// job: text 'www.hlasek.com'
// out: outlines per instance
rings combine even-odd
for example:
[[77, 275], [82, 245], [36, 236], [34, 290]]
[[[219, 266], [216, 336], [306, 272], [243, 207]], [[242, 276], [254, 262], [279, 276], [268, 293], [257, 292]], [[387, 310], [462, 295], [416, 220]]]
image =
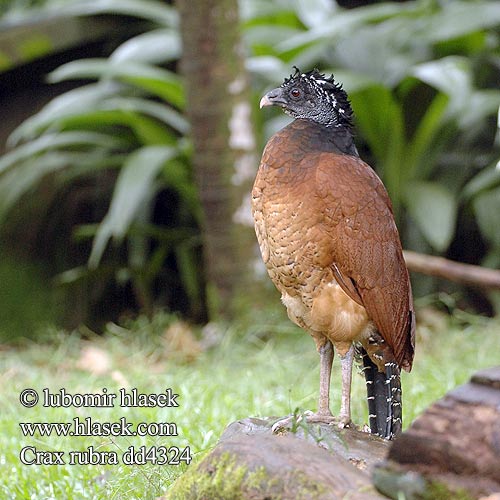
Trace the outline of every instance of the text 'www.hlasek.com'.
[[[22, 447], [19, 454], [20, 461], [26, 465], [143, 465], [148, 464], [173, 466], [190, 463], [192, 458], [190, 447], [166, 446], [157, 444], [149, 446], [144, 445], [134, 446], [129, 439], [126, 449], [117, 445], [113, 438], [123, 437], [128, 438], [149, 436], [161, 438], [168, 438], [179, 435], [176, 422], [130, 422], [124, 416], [115, 421], [101, 421], [90, 416], [79, 415], [65, 422], [19, 422], [22, 435], [26, 438], [35, 438], [37, 445], [27, 445]], [[86, 394], [70, 393], [63, 388], [56, 392], [51, 392], [47, 387], [38, 392], [30, 387], [20, 392], [19, 401], [26, 408], [31, 408], [39, 404], [47, 408], [75, 408], [80, 412], [88, 408], [175, 408], [179, 406], [178, 395], [170, 387], [159, 393], [142, 394], [135, 388], [130, 390], [120, 389], [118, 393], [111, 393], [105, 388], [99, 393], [90, 393]], [[83, 450], [67, 450], [41, 449], [39, 444], [42, 439], [51, 437], [103, 437], [116, 446], [118, 450], [102, 450], [102, 443], [88, 446]]]

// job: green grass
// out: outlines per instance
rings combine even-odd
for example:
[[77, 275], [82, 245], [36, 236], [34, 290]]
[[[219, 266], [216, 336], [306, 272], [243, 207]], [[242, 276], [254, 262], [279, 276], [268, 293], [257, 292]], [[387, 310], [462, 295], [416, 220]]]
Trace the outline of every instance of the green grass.
[[[249, 416], [280, 416], [293, 412], [296, 408], [315, 409], [318, 390], [318, 359], [312, 339], [285, 321], [280, 311], [263, 321], [257, 319], [251, 327], [235, 326], [226, 329], [221, 343], [215, 348], [203, 353], [191, 364], [170, 359], [159, 340], [164, 327], [171, 319], [160, 314], [151, 324], [142, 319], [130, 325], [130, 330], [113, 325], [104, 337], [83, 340], [80, 335], [47, 330], [51, 341], [25, 344], [21, 347], [4, 346], [0, 350], [0, 390], [2, 446], [0, 450], [0, 497], [12, 499], [155, 499], [164, 495], [172, 481], [185, 470], [186, 465], [23, 465], [19, 459], [20, 450], [26, 446], [35, 446], [38, 450], [64, 451], [66, 459], [70, 450], [85, 450], [91, 445], [97, 450], [115, 451], [119, 457], [131, 446], [163, 446], [190, 447], [195, 461], [214, 445], [226, 425], [235, 420]], [[475, 370], [499, 363], [500, 341], [500, 325], [498, 321], [467, 317], [442, 322], [439, 331], [422, 328], [413, 373], [403, 375], [404, 406], [406, 426], [431, 403], [453, 387], [466, 381]], [[19, 401], [19, 392], [28, 387], [41, 392], [46, 387], [54, 394], [64, 387], [69, 393], [97, 393], [104, 388], [116, 394], [123, 385], [147, 393], [160, 393], [170, 388], [179, 395], [177, 408], [63, 408], [44, 408], [40, 403], [32, 408], [24, 408]], [[179, 435], [167, 437], [24, 437], [18, 422], [71, 422], [77, 415], [81, 420], [90, 415], [94, 421], [113, 422], [125, 417], [128, 422], [176, 422]], [[104, 351], [110, 356], [111, 366], [103, 375], [95, 375], [77, 366], [83, 347], [90, 343]], [[353, 418], [358, 424], [366, 421], [363, 379], [355, 375], [353, 391]], [[332, 410], [339, 410], [339, 365], [335, 362], [332, 383]]]

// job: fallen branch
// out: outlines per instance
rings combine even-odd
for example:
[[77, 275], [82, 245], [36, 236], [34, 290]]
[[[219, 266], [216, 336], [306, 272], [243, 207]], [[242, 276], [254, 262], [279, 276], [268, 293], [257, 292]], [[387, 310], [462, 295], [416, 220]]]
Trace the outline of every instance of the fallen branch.
[[500, 271], [469, 264], [465, 264], [449, 260], [441, 257], [431, 256], [407, 250], [405, 250], [404, 255], [407, 266], [410, 271], [441, 278], [451, 281], [467, 285], [485, 288], [495, 288], [500, 289]]

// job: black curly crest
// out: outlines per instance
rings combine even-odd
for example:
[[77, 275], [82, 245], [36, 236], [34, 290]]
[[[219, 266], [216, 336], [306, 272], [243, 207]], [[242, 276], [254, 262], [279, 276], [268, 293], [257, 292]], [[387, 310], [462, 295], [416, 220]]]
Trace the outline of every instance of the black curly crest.
[[298, 67], [293, 66], [296, 72], [285, 79], [281, 87], [286, 87], [295, 84], [303, 83], [312, 86], [319, 93], [323, 93], [334, 110], [338, 118], [338, 124], [353, 129], [353, 112], [346, 92], [343, 88], [341, 83], [337, 83], [334, 78], [333, 74], [328, 78], [316, 68], [303, 74]]
[[300, 76], [301, 72], [299, 68], [298, 67], [294, 65], [295, 66], [292, 66], [295, 71], [295, 73], [290, 75], [287, 79], [286, 77], [281, 87], [287, 86], [286, 85], [289, 83], [299, 76]]

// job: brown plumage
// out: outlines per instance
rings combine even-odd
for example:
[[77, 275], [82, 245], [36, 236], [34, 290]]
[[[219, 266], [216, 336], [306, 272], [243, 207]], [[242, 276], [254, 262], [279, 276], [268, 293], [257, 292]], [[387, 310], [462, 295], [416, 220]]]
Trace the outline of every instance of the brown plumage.
[[369, 394], [372, 431], [390, 437], [400, 429], [401, 420], [399, 373], [398, 368], [411, 369], [414, 349], [414, 318], [410, 283], [389, 198], [383, 184], [372, 169], [358, 157], [351, 135], [351, 111], [344, 90], [316, 71], [305, 74], [298, 72], [279, 88], [267, 93], [260, 105], [278, 105], [297, 119], [270, 138], [264, 151], [252, 194], [253, 210], [256, 232], [264, 262], [272, 280], [282, 295], [282, 300], [292, 321], [309, 332], [315, 341], [321, 357], [319, 410], [313, 420], [332, 421], [329, 405], [329, 380], [333, 355], [330, 345], [334, 346], [342, 359], [343, 388], [340, 420], [344, 425], [350, 421], [349, 399], [353, 343], [360, 344], [365, 350], [365, 364], [377, 367], [367, 379], [368, 384], [378, 385], [370, 377], [383, 375], [387, 380], [384, 394]]

